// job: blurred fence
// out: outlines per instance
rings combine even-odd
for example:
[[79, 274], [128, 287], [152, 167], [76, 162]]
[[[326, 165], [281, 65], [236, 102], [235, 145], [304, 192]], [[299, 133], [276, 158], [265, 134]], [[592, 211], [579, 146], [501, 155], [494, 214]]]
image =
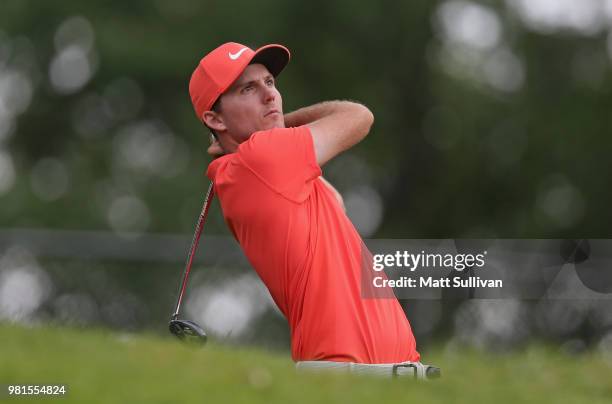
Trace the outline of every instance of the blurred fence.
[[[166, 234], [142, 234], [137, 237], [101, 232], [58, 231], [43, 229], [0, 230], [0, 319], [25, 323], [51, 322], [76, 326], [105, 326], [127, 331], [146, 330], [163, 334], [174, 305], [187, 249], [191, 240], [189, 236]], [[575, 294], [559, 298], [547, 296], [528, 300], [507, 296], [502, 299], [473, 299], [474, 295], [452, 293], [433, 298], [401, 300], [422, 349], [437, 341], [451, 349], [463, 345], [498, 351], [515, 349], [537, 339], [555, 342], [565, 350], [576, 352], [598, 345], [604, 346], [612, 337], [612, 300], [607, 294], [596, 292], [577, 277], [576, 262], [560, 265], [555, 273], [556, 281]], [[188, 288], [185, 315], [201, 323], [212, 336], [230, 342], [255, 344], [275, 349], [288, 349], [289, 339], [287, 325], [263, 285], [249, 266], [238, 245], [231, 237], [203, 236]], [[374, 253], [389, 250], [402, 244], [370, 239], [368, 245]], [[471, 251], [467, 241], [456, 241], [452, 251]], [[603, 275], [595, 288], [601, 288], [609, 279]], [[546, 250], [556, 252], [558, 243], [550, 243]]]

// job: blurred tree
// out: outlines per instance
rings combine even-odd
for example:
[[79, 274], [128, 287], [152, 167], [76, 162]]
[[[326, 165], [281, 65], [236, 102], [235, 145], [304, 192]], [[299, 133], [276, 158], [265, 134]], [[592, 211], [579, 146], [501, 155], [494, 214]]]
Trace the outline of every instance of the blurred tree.
[[[278, 81], [288, 110], [329, 98], [357, 99], [371, 107], [377, 118], [371, 136], [353, 151], [325, 169], [341, 190], [353, 194], [360, 180], [382, 198], [381, 221], [373, 224], [374, 235], [386, 237], [606, 237], [608, 233], [610, 194], [607, 177], [611, 127], [610, 58], [606, 51], [607, 26], [591, 32], [535, 26], [521, 14], [520, 2], [421, 1], [356, 3], [347, 1], [273, 2], [269, 3], [180, 0], [172, 1], [43, 2], [4, 0], [0, 15], [0, 98], [5, 111], [0, 117], [1, 225], [113, 229], [117, 231], [189, 231], [196, 216], [205, 184], [207, 134], [193, 115], [187, 92], [189, 75], [201, 56], [220, 42], [232, 40], [255, 46], [272, 41], [286, 44], [293, 52], [291, 65]], [[212, 232], [226, 232], [219, 214], [212, 213]], [[117, 227], [126, 209], [133, 222]], [[374, 207], [353, 214], [368, 215]]]

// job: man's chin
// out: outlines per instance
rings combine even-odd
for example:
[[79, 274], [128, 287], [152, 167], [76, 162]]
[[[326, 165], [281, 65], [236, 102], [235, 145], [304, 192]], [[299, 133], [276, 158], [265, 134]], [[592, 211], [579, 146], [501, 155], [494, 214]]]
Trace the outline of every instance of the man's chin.
[[285, 128], [286, 126], [285, 125], [284, 118], [281, 117], [281, 118], [273, 121], [267, 122], [263, 124], [258, 128], [256, 129], [241, 140], [241, 142], [249, 139], [253, 133], [274, 129], [281, 128]]
[[283, 120], [282, 117], [279, 119], [277, 119], [265, 125], [264, 124], [265, 128], [261, 130], [267, 130], [279, 128], [285, 128], [284, 118]]

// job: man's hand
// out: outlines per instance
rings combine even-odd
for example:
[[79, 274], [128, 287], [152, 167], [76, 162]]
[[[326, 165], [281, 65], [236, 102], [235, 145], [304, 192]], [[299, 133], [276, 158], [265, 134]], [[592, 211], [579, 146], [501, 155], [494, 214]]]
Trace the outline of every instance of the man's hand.
[[211, 134], [210, 139], [210, 145], [207, 150], [207, 153], [214, 159], [220, 157], [225, 154], [218, 140]]

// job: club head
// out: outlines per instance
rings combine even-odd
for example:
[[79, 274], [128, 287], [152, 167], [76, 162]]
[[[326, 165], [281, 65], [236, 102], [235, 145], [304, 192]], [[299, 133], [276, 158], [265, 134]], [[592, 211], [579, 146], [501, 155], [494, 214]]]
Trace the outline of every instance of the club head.
[[205, 344], [207, 340], [207, 336], [203, 329], [199, 325], [192, 321], [186, 320], [174, 319], [169, 322], [169, 329], [172, 334], [176, 336], [183, 341], [187, 342], [191, 342], [201, 344]]

